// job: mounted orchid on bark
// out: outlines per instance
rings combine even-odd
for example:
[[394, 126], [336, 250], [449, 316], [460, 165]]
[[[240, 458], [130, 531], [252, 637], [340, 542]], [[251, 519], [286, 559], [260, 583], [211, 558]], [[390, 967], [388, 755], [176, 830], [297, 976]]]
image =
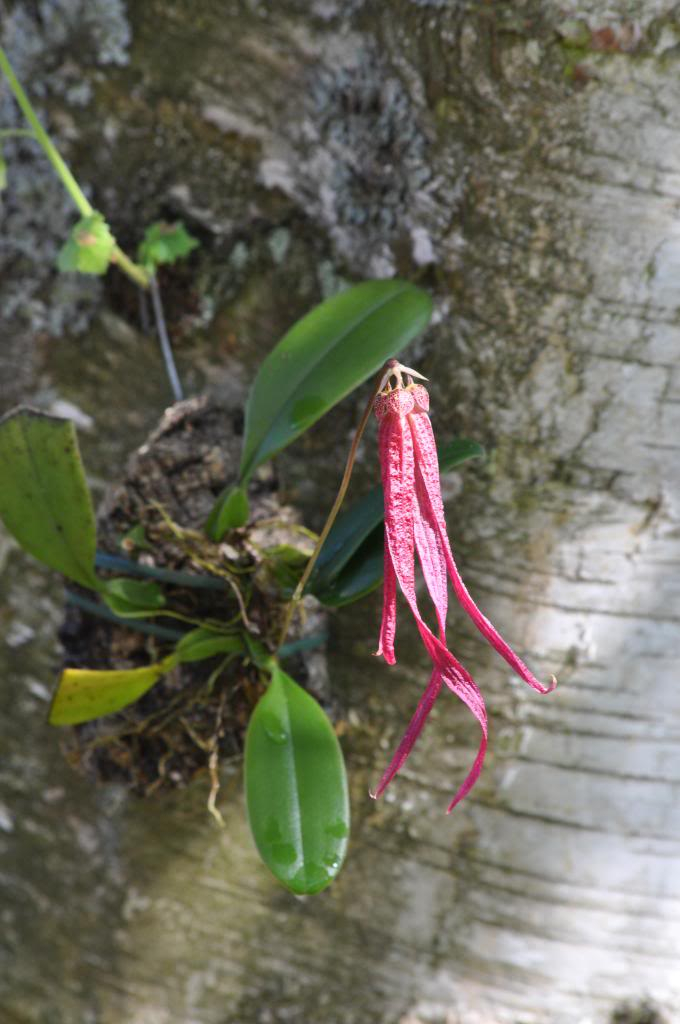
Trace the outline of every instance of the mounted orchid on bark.
[[[433, 669], [409, 726], [373, 796], [378, 798], [406, 761], [444, 684], [466, 704], [480, 724], [482, 738], [473, 766], [448, 807], [449, 812], [470, 791], [480, 773], [487, 747], [487, 719], [483, 696], [469, 673], [447, 647], [446, 632], [449, 578], [457, 597], [479, 630], [525, 682], [544, 695], [556, 687], [554, 676], [548, 686], [542, 684], [508, 645], [472, 600], [456, 567], [447, 534], [440, 485], [440, 468], [448, 462], [438, 454], [428, 413], [429, 396], [424, 386], [413, 381], [423, 375], [391, 358], [375, 386], [356, 431], [336, 500], [291, 600], [279, 639], [282, 644], [304, 592], [314, 593], [325, 603], [339, 605], [360, 597], [357, 587], [351, 596], [337, 583], [355, 559], [341, 553], [349, 548], [348, 537], [353, 528], [360, 540], [353, 551], [366, 562], [371, 535], [357, 529], [357, 523], [376, 514], [375, 501], [380, 495], [372, 493], [356, 506], [359, 514], [352, 525], [352, 510], [338, 517], [349, 484], [360, 441], [372, 410], [379, 421], [379, 443], [384, 505], [384, 597], [378, 651], [390, 665], [395, 663], [396, 597], [398, 585], [411, 609]], [[427, 589], [435, 606], [438, 633], [435, 637], [419, 613], [415, 584], [415, 556], [417, 552]], [[453, 457], [448, 467], [484, 451], [473, 443], [460, 441], [460, 455]], [[323, 585], [329, 574], [335, 574], [336, 586]], [[363, 594], [379, 585], [379, 573], [373, 585], [364, 586]], [[379, 525], [382, 501], [376, 519]]]
[[[429, 296], [412, 284], [394, 279], [364, 282], [327, 299], [290, 328], [261, 365], [247, 398], [240, 466], [229, 475], [201, 530], [175, 522], [154, 491], [117, 531], [112, 550], [97, 550], [97, 523], [72, 423], [24, 407], [0, 419], [0, 518], [24, 549], [79, 586], [67, 599], [86, 614], [153, 638], [146, 663], [90, 669], [66, 664], [57, 683], [49, 715], [51, 725], [73, 727], [88, 752], [92, 719], [109, 718], [106, 763], [120, 764], [118, 744], [122, 743], [132, 782], [145, 793], [165, 781], [166, 750], [180, 779], [195, 772], [196, 748], [203, 753], [211, 787], [207, 806], [218, 821], [219, 763], [222, 737], [242, 735], [243, 717], [237, 708], [222, 718], [234, 693], [246, 694], [248, 723], [244, 746], [246, 801], [253, 838], [264, 862], [283, 884], [298, 894], [318, 892], [334, 879], [344, 859], [349, 832], [349, 799], [343, 757], [332, 723], [315, 699], [285, 669], [301, 651], [324, 644], [326, 633], [288, 635], [305, 595], [336, 609], [380, 587], [384, 551], [384, 608], [379, 653], [394, 664], [397, 586], [405, 594], [432, 664], [430, 679], [406, 733], [377, 790], [379, 796], [403, 765], [443, 685], [452, 690], [473, 712], [483, 733], [477, 758], [451, 806], [468, 792], [480, 773], [487, 742], [486, 712], [479, 688], [446, 646], [447, 578], [478, 628], [530, 686], [547, 693], [474, 605], [457, 572], [447, 539], [438, 473], [484, 453], [476, 442], [455, 438], [438, 457], [427, 411], [429, 398], [416, 373], [391, 359], [426, 326], [433, 307]], [[380, 370], [352, 442], [339, 492], [311, 555], [298, 544], [298, 532], [282, 543], [267, 543], [274, 521], [249, 507], [248, 485], [260, 466], [292, 442], [351, 391]], [[373, 410], [378, 418], [384, 494], [378, 486], [340, 514], [361, 438]], [[415, 551], [437, 614], [436, 636], [419, 612], [415, 583]], [[174, 731], [170, 740], [158, 735], [150, 705]], [[193, 412], [181, 408], [172, 412], [174, 425]], [[181, 555], [167, 554], [166, 535]], [[252, 542], [253, 533], [264, 528], [264, 541]], [[316, 535], [299, 526], [307, 541]], [[149, 764], [158, 774], [149, 781]]]
[[[554, 676], [548, 687], [539, 682], [474, 603], [457, 570], [448, 538], [441, 495], [437, 450], [429, 417], [429, 396], [424, 386], [413, 380], [421, 375], [393, 360], [388, 366], [373, 406], [379, 425], [379, 444], [385, 516], [383, 613], [378, 651], [390, 665], [395, 663], [396, 602], [397, 584], [407, 601], [433, 666], [431, 676], [408, 728], [373, 796], [379, 797], [407, 759], [444, 684], [465, 703], [479, 721], [482, 735], [478, 753], [470, 772], [449, 805], [448, 812], [470, 791], [481, 771], [487, 745], [487, 717], [483, 698], [472, 677], [449, 650], [446, 639], [447, 585], [449, 578], [459, 601], [482, 634], [526, 683], [544, 695], [556, 687]], [[416, 550], [428, 592], [435, 608], [439, 636], [435, 636], [422, 619], [417, 603], [414, 571]]]

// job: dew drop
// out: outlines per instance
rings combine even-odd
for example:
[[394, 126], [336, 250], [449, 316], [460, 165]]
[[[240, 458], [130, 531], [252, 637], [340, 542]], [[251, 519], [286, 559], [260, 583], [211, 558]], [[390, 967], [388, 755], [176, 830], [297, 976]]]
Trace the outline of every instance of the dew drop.
[[288, 733], [278, 717], [269, 711], [263, 718], [263, 725], [266, 736], [274, 743], [281, 745], [285, 744], [289, 739]]

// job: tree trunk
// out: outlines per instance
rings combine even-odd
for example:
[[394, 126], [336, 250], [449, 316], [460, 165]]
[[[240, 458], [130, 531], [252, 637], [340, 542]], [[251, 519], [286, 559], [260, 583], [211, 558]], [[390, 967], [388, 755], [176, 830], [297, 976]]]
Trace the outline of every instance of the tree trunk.
[[[488, 445], [488, 461], [451, 478], [447, 504], [450, 533], [465, 579], [484, 610], [545, 679], [555, 671], [561, 685], [547, 698], [523, 689], [459, 616], [452, 623], [453, 646], [489, 698], [492, 752], [473, 795], [447, 819], [443, 811], [472, 760], [478, 739], [476, 722], [444, 694], [408, 766], [377, 805], [367, 795], [414, 708], [427, 673], [415, 630], [400, 626], [397, 667], [390, 671], [373, 660], [379, 599], [337, 615], [329, 653], [331, 685], [349, 710], [345, 743], [352, 785], [354, 837], [341, 879], [325, 895], [300, 902], [275, 887], [253, 852], [244, 820], [238, 766], [225, 766], [222, 834], [204, 812], [207, 786], [161, 802], [138, 803], [109, 790], [91, 790], [64, 767], [41, 711], [53, 672], [60, 587], [17, 553], [10, 553], [0, 587], [6, 645], [0, 649], [3, 696], [0, 837], [4, 881], [0, 1007], [9, 1021], [110, 1024], [217, 1024], [317, 1020], [327, 1024], [532, 1024], [680, 1020], [680, 696], [680, 333], [677, 296], [680, 288], [680, 35], [677, 4], [615, 0], [603, 15], [589, 0], [563, 5], [544, 0], [498, 5], [411, 0], [258, 4], [148, 0], [128, 7], [132, 42], [127, 65], [101, 72], [110, 15], [124, 49], [126, 23], [118, 4], [100, 3], [61, 37], [52, 21], [29, 49], [31, 4], [7, 15], [6, 46], [47, 87], [42, 101], [70, 156], [124, 242], [133, 242], [136, 223], [180, 214], [201, 237], [192, 332], [179, 351], [189, 383], [241, 395], [257, 364], [287, 324], [341, 280], [398, 273], [424, 285], [436, 296], [436, 324], [405, 360], [430, 376], [434, 431], [476, 437]], [[117, 457], [108, 461], [99, 435], [86, 443], [96, 473], [111, 473], [124, 443], [137, 442], [159, 409], [139, 406], [126, 384], [148, 342], [111, 332], [110, 317], [90, 335], [26, 348], [22, 396], [47, 400], [44, 381], [114, 434]], [[353, 398], [279, 460], [289, 498], [318, 518], [335, 486], [360, 401]], [[8, 327], [10, 360], [42, 324], [74, 316], [83, 298], [51, 297], [54, 281], [41, 266], [31, 270], [31, 296]], [[81, 76], [93, 91], [89, 106], [75, 110], [67, 92]], [[10, 166], [10, 186], [38, 167], [36, 156]], [[364, 481], [378, 472], [370, 440], [362, 453]], [[60, 229], [45, 209], [49, 248]], [[130, 297], [120, 288], [108, 298], [119, 310]], [[86, 30], [100, 47], [74, 47]], [[187, 280], [169, 282], [186, 300]], [[0, 397], [17, 397], [5, 376]], [[7, 210], [20, 209], [15, 184]]]

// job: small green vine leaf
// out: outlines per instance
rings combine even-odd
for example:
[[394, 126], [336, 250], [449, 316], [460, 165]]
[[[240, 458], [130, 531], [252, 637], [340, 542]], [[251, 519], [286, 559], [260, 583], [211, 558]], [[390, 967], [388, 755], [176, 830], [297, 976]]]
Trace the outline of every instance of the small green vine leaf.
[[120, 541], [120, 547], [126, 552], [133, 552], [139, 550], [153, 551], [152, 546], [146, 537], [145, 530], [142, 523], [137, 523], [127, 531]]
[[71, 231], [68, 239], [58, 254], [57, 267], [61, 272], [79, 272], [87, 274], [101, 275], [105, 273], [110, 263], [116, 243], [108, 225], [100, 213], [96, 212], [80, 219]]
[[138, 257], [140, 262], [149, 273], [153, 273], [158, 265], [165, 264], [172, 264], [198, 247], [199, 243], [186, 229], [181, 221], [170, 224], [164, 221], [157, 221], [148, 227], [138, 250]]

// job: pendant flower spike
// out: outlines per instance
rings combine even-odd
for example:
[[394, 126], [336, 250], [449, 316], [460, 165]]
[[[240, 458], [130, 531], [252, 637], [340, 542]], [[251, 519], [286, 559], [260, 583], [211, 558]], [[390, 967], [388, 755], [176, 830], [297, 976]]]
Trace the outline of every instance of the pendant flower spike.
[[[379, 423], [379, 448], [385, 507], [385, 545], [383, 611], [377, 655], [382, 655], [389, 664], [395, 664], [396, 596], [398, 585], [409, 605], [432, 664], [430, 679], [407, 729], [373, 796], [379, 798], [408, 757], [444, 684], [464, 702], [477, 719], [483, 734], [474, 764], [448, 807], [448, 813], [468, 794], [480, 774], [487, 747], [487, 717], [483, 697], [472, 677], [448, 649], [446, 635], [449, 578], [459, 601], [482, 634], [526, 683], [544, 695], [556, 688], [555, 676], [546, 687], [535, 677], [474, 603], [460, 576], [452, 554], [445, 523], [436, 446], [429, 417], [429, 395], [425, 388], [412, 379], [422, 375], [392, 360], [384, 376], [373, 408]], [[414, 567], [416, 550], [426, 586], [435, 608], [439, 635], [435, 636], [421, 617], [416, 597]]]

